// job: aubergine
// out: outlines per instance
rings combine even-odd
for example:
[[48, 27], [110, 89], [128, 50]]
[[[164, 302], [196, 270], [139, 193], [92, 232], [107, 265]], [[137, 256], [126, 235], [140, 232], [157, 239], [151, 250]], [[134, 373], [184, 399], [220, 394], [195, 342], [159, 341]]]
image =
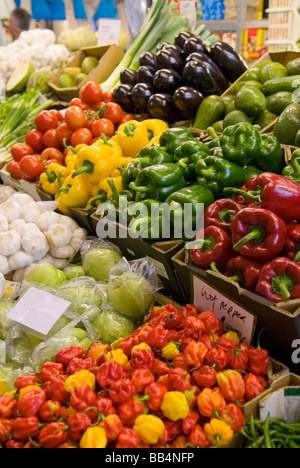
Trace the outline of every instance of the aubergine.
[[220, 95], [222, 94], [216, 82], [205, 63], [201, 63], [196, 61], [189, 61], [185, 66], [183, 72], [183, 78], [187, 84], [191, 86], [196, 88], [206, 96], [211, 95]]
[[190, 118], [194, 118], [200, 105], [204, 98], [203, 94], [195, 88], [188, 86], [182, 86], [176, 90], [173, 96], [173, 102], [178, 111], [185, 117]]
[[221, 69], [228, 80], [232, 83], [238, 79], [248, 70], [248, 66], [241, 56], [228, 44], [223, 42], [217, 42], [211, 47], [210, 56], [214, 62]]
[[155, 58], [155, 65], [157, 70], [162, 69], [171, 69], [176, 71], [179, 73], [181, 73], [183, 69], [185, 62], [184, 62], [179, 54], [169, 51], [170, 50], [161, 49], [156, 53]]
[[182, 48], [174, 44], [172, 44], [165, 42], [161, 42], [157, 47], [156, 51], [163, 50], [161, 49], [169, 50], [172, 52], [177, 53], [181, 55], [182, 53]]
[[150, 97], [147, 108], [148, 112], [151, 116], [153, 118], [164, 120], [168, 122], [176, 121], [178, 118], [178, 113], [173, 103], [173, 98], [171, 94], [163, 93], [156, 93]]
[[153, 86], [160, 92], [172, 92], [182, 85], [182, 79], [181, 75], [174, 70], [166, 69], [161, 69], [156, 71], [153, 78]]
[[154, 75], [156, 72], [156, 68], [155, 68], [151, 66], [140, 66], [138, 70], [137, 71], [137, 82], [140, 83], [148, 83], [153, 84], [153, 79]]
[[219, 67], [214, 63], [210, 57], [203, 53], [196, 52], [189, 55], [186, 60], [186, 63], [192, 61], [197, 61], [201, 63], [205, 63], [216, 82], [222, 95], [229, 87], [230, 85], [228, 81], [223, 73]]
[[133, 86], [128, 84], [121, 84], [115, 88], [113, 92], [113, 100], [120, 105], [125, 112], [130, 113], [134, 113], [135, 109], [135, 107], [132, 101], [131, 96], [133, 88]]
[[187, 40], [184, 45], [183, 50], [183, 55], [186, 59], [189, 55], [193, 53], [198, 52], [208, 55], [209, 52], [205, 44], [200, 38], [196, 37], [194, 38], [192, 37]]
[[148, 51], [146, 51], [142, 53], [139, 58], [139, 66], [150, 66], [155, 67], [155, 54], [152, 53]]
[[176, 34], [174, 41], [174, 44], [182, 49], [183, 49], [185, 42], [190, 38], [196, 38], [197, 36], [192, 33], [188, 31], [182, 31]]
[[154, 86], [148, 83], [137, 83], [133, 88], [131, 94], [131, 98], [133, 103], [138, 110], [143, 113], [147, 113], [147, 105], [150, 98], [156, 92]]
[[133, 86], [138, 83], [137, 72], [128, 68], [125, 68], [120, 74], [120, 78], [121, 84], [128, 84]]

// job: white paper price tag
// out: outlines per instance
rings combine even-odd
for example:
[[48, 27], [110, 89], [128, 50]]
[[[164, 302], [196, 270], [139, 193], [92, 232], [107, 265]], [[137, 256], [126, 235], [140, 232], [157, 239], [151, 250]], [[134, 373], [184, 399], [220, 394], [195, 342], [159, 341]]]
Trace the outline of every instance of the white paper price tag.
[[226, 321], [225, 323], [240, 333], [242, 340], [249, 344], [251, 343], [256, 323], [256, 318], [253, 314], [237, 304], [199, 278], [194, 276], [193, 289], [194, 287], [194, 299], [193, 303], [201, 312], [209, 310], [214, 312], [218, 319]]
[[196, 1], [182, 0], [180, 2], [180, 14], [187, 19], [192, 31], [196, 28], [197, 18]]
[[46, 336], [53, 327], [59, 318], [61, 317], [71, 304], [71, 303], [42, 290], [32, 287], [22, 296], [7, 316], [10, 319], [41, 334]]
[[121, 28], [121, 20], [115, 19], [99, 19], [98, 42], [98, 46], [114, 44], [118, 45], [119, 44]]

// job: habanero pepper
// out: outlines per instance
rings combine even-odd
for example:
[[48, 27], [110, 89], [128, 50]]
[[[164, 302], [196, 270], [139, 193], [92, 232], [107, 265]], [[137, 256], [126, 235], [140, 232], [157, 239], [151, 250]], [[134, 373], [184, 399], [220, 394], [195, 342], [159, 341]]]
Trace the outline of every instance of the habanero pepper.
[[204, 431], [204, 430], [200, 424], [197, 424], [196, 426], [188, 436], [188, 446], [194, 448], [208, 448], [212, 445], [211, 444], [206, 435]]
[[204, 333], [208, 334], [209, 335], [216, 333], [219, 329], [220, 325], [220, 322], [214, 313], [215, 312], [209, 311], [202, 311], [198, 316], [199, 319], [203, 322], [205, 326]]
[[163, 401], [161, 407], [161, 411], [163, 412], [164, 416], [174, 422], [183, 419], [187, 417], [190, 409], [186, 398], [185, 394], [180, 391], [169, 391], [163, 396]]
[[117, 410], [112, 400], [111, 399], [106, 397], [102, 394], [96, 398], [96, 407], [98, 408], [99, 412], [103, 414], [104, 416], [108, 416], [110, 414], [117, 414]]
[[133, 350], [130, 362], [131, 362], [133, 367], [137, 369], [138, 368], [147, 368], [152, 369], [153, 366], [155, 362], [155, 357], [153, 352], [147, 349], [137, 349]]
[[27, 376], [22, 376], [18, 377], [14, 383], [14, 387], [15, 387], [17, 391], [19, 391], [23, 388], [30, 386], [34, 386], [38, 384], [39, 380], [39, 376], [36, 374], [32, 373]]
[[82, 412], [86, 411], [89, 407], [94, 407], [96, 403], [96, 395], [89, 385], [84, 385], [86, 386], [78, 386], [71, 395], [70, 400], [70, 407], [72, 408], [77, 412]]
[[12, 395], [2, 395], [0, 398], [0, 418], [8, 418], [12, 417], [15, 413], [17, 409], [17, 402]]
[[136, 390], [133, 384], [129, 379], [124, 378], [122, 379], [112, 383], [109, 390], [108, 394], [111, 399], [113, 402], [118, 404], [123, 403], [131, 398], [136, 394]]
[[180, 312], [180, 314], [182, 318], [186, 318], [192, 316], [197, 317], [198, 315], [198, 310], [194, 305], [190, 304], [185, 304], [187, 305], [183, 306]]
[[256, 293], [275, 303], [285, 302], [291, 299], [295, 299], [300, 297], [300, 265], [285, 257], [277, 257], [263, 267], [260, 274], [256, 288]]
[[36, 416], [28, 417], [27, 418], [19, 417], [12, 421], [12, 429], [11, 433], [13, 438], [18, 440], [25, 441], [30, 438], [34, 438], [38, 436], [40, 431], [40, 422]]
[[42, 423], [49, 423], [57, 421], [60, 417], [61, 415], [61, 411], [62, 407], [60, 402], [52, 400], [46, 400], [40, 408], [37, 416]]
[[122, 366], [118, 363], [114, 361], [110, 361], [102, 364], [99, 368], [97, 374], [97, 381], [100, 386], [104, 389], [108, 388], [115, 382], [122, 379], [124, 376], [124, 371]]
[[267, 374], [268, 367], [270, 363], [270, 361], [269, 352], [265, 349], [261, 349], [260, 347], [256, 348], [254, 347], [250, 347], [248, 351], [249, 364], [248, 371], [249, 372], [259, 376], [266, 376]]
[[81, 439], [79, 443], [79, 447], [82, 449], [95, 449], [106, 448], [107, 444], [107, 439], [105, 431], [102, 427], [96, 426], [94, 427], [90, 427], [86, 430]]
[[179, 391], [183, 392], [191, 387], [191, 378], [189, 373], [183, 369], [179, 368], [170, 369], [170, 370], [168, 374], [168, 389], [171, 391]]
[[182, 424], [182, 431], [185, 435], [189, 435], [195, 428], [200, 418], [200, 416], [198, 412], [191, 409], [190, 410], [187, 417], [183, 419]]
[[183, 319], [182, 324], [184, 327], [184, 336], [186, 337], [190, 337], [193, 339], [197, 340], [203, 334], [205, 329], [205, 325], [203, 323], [199, 318], [192, 316]]
[[228, 366], [229, 368], [235, 370], [246, 371], [248, 368], [248, 364], [249, 360], [247, 352], [244, 351], [238, 347], [237, 347], [227, 352]]
[[235, 402], [243, 398], [245, 394], [245, 385], [242, 377], [240, 373], [234, 370], [229, 369], [224, 371], [217, 374], [217, 382], [225, 399], [229, 402]]
[[21, 398], [19, 399], [17, 408], [19, 413], [21, 413], [25, 417], [36, 416], [46, 399], [46, 394], [44, 390], [40, 388], [35, 389], [27, 393]]
[[189, 390], [185, 390], [184, 394], [186, 398], [189, 408], [195, 410], [197, 409], [197, 399], [201, 391], [199, 387], [195, 385], [192, 385]]
[[90, 419], [87, 414], [86, 414], [82, 412], [78, 412], [69, 416], [67, 423], [68, 423], [69, 429], [69, 434], [72, 441], [76, 442], [80, 441], [84, 433], [91, 425], [92, 424]]
[[194, 368], [198, 368], [202, 367], [206, 356], [209, 350], [205, 344], [201, 342], [192, 341], [192, 342], [188, 344], [183, 353], [184, 357], [185, 360], [188, 365]]
[[116, 446], [116, 448], [138, 448], [141, 442], [141, 438], [139, 436], [136, 432], [129, 428], [123, 428], [119, 435]]
[[62, 350], [58, 353], [57, 353], [55, 357], [55, 361], [56, 363], [60, 363], [66, 368], [74, 357], [81, 358], [85, 356], [86, 349], [82, 347], [78, 346], [71, 346]]
[[198, 408], [200, 414], [205, 417], [211, 418], [215, 415], [222, 411], [226, 406], [226, 402], [224, 397], [219, 387], [214, 387], [213, 389], [207, 388], [203, 389], [199, 395], [197, 400]]
[[198, 387], [202, 389], [207, 388], [212, 388], [216, 386], [217, 382], [216, 378], [217, 372], [214, 368], [213, 368], [206, 365], [197, 370], [193, 371], [192, 376], [193, 381], [198, 385]]
[[216, 418], [212, 418], [209, 423], [204, 424], [204, 430], [207, 437], [210, 442], [214, 446], [222, 447], [226, 445], [232, 440], [234, 433], [230, 426], [227, 423]]
[[144, 397], [147, 405], [150, 410], [153, 411], [157, 411], [160, 409], [163, 399], [164, 395], [168, 392], [168, 388], [165, 387], [156, 382], [153, 382], [145, 388], [145, 393]]
[[47, 381], [51, 377], [56, 377], [61, 374], [63, 374], [64, 369], [63, 364], [59, 363], [50, 362], [46, 362], [41, 368], [39, 375], [40, 380], [43, 382]]
[[218, 349], [214, 347], [206, 354], [204, 363], [205, 365], [209, 365], [210, 367], [214, 367], [217, 371], [221, 371], [223, 369], [227, 366], [227, 353], [222, 349]]
[[0, 418], [0, 442], [3, 443], [4, 443], [10, 439], [10, 436], [12, 428], [12, 420], [7, 418]]
[[265, 391], [265, 389], [260, 380], [258, 376], [252, 373], [248, 373], [244, 378], [245, 392], [245, 397], [247, 401], [249, 401], [261, 394]]
[[162, 326], [163, 325], [158, 325], [158, 326], [151, 329], [147, 335], [147, 341], [146, 341], [150, 346], [158, 348], [162, 348], [168, 344], [168, 341], [169, 331]]
[[187, 371], [190, 371], [191, 366], [187, 363], [185, 358], [184, 353], [178, 353], [173, 359], [173, 364], [175, 368], [179, 368], [183, 369]]
[[62, 422], [54, 422], [42, 428], [39, 434], [38, 440], [42, 447], [48, 449], [53, 448], [57, 448], [58, 446], [67, 442], [69, 434], [69, 426]]
[[144, 393], [146, 387], [155, 382], [155, 378], [150, 369], [146, 368], [139, 368], [141, 369], [136, 369], [131, 375], [131, 380], [136, 389], [137, 394], [138, 393]]
[[123, 424], [122, 421], [119, 416], [115, 414], [111, 414], [104, 419], [104, 421], [100, 422], [99, 427], [103, 428], [105, 432], [108, 442], [115, 441], [119, 436], [123, 428]]
[[44, 382], [43, 388], [46, 393], [48, 399], [58, 401], [62, 404], [69, 399], [70, 395], [70, 393], [69, 392], [65, 390], [65, 384], [66, 376], [62, 376], [54, 377], [50, 377], [48, 381]]
[[236, 343], [237, 344], [235, 340], [227, 337], [224, 335], [223, 335], [217, 339], [215, 346], [218, 349], [222, 349], [226, 352], [228, 352], [232, 350], [236, 347]]
[[243, 207], [238, 203], [234, 200], [228, 199], [220, 199], [217, 200], [206, 208], [204, 214], [204, 227], [212, 226], [216, 226], [220, 228], [226, 232], [231, 236], [231, 223], [233, 218]]
[[144, 408], [143, 404], [138, 401], [131, 399], [127, 401], [118, 405], [118, 414], [121, 421], [124, 426], [133, 426], [137, 417], [143, 413], [144, 409]]
[[241, 255], [255, 259], [265, 261], [269, 261], [278, 255], [283, 249], [286, 239], [286, 235], [287, 229], [284, 220], [270, 210], [261, 208], [244, 208], [233, 218], [231, 226], [233, 249]]
[[238, 405], [234, 403], [229, 403], [225, 408], [225, 409], [220, 412], [220, 416], [231, 428], [234, 432], [238, 432], [244, 427], [245, 423], [245, 417], [243, 412]]

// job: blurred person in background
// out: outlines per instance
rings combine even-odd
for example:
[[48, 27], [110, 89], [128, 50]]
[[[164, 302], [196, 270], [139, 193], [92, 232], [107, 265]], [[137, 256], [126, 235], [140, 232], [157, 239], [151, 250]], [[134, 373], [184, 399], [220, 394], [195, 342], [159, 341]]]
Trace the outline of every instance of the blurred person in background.
[[8, 28], [13, 40], [17, 40], [22, 32], [24, 31], [28, 31], [30, 27], [31, 17], [29, 13], [24, 9], [20, 8], [16, 8], [16, 9], [12, 11], [11, 15], [10, 15]]

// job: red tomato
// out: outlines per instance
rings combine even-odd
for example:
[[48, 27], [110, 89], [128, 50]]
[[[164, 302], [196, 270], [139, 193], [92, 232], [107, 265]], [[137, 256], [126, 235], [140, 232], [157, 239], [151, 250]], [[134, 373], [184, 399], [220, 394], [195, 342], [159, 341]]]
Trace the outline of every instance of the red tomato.
[[12, 177], [16, 180], [20, 180], [22, 178], [20, 170], [20, 163], [16, 161], [11, 161], [13, 162], [8, 163], [5, 168], [7, 172], [9, 172]]
[[112, 120], [113, 124], [117, 124], [121, 119], [123, 115], [122, 107], [118, 104], [113, 102], [104, 102], [99, 108], [100, 112], [100, 116], [102, 116], [107, 119]]
[[105, 118], [101, 118], [93, 124], [92, 128], [92, 132], [94, 137], [100, 137], [102, 133], [108, 137], [112, 137], [115, 133], [115, 127], [113, 123], [109, 120]]
[[56, 129], [51, 129], [44, 133], [43, 138], [43, 142], [45, 147], [48, 148], [55, 148], [60, 149], [62, 146], [62, 144], [58, 141], [57, 136]]
[[102, 99], [103, 93], [101, 86], [98, 83], [91, 81], [87, 83], [80, 89], [79, 96], [79, 98], [83, 101], [88, 104], [97, 104]]
[[19, 161], [24, 157], [28, 155], [33, 155], [35, 152], [32, 146], [31, 146], [26, 143], [20, 143], [13, 145], [11, 149], [11, 154], [12, 156], [15, 161]]
[[86, 122], [86, 127], [90, 129], [91, 131], [92, 126], [98, 119], [98, 117], [95, 110], [90, 109], [88, 112], [85, 112]]
[[85, 126], [86, 124], [86, 119], [85, 115], [83, 111], [80, 107], [76, 106], [71, 106], [66, 110], [65, 115], [65, 121], [70, 130], [75, 130]]
[[128, 121], [134, 120], [136, 119], [134, 115], [129, 113], [125, 113], [127, 114], [124, 114], [118, 123], [118, 127], [125, 123], [130, 122]]
[[50, 147], [46, 149], [41, 153], [41, 159], [47, 161], [53, 159], [60, 161], [63, 164], [65, 159], [63, 153], [58, 149], [54, 147]]
[[47, 110], [46, 110], [44, 111], [43, 111], [36, 117], [35, 122], [37, 130], [41, 131], [43, 133], [50, 129], [57, 128], [57, 127], [59, 123], [57, 116]]
[[90, 106], [86, 103], [81, 100], [82, 99], [76, 98], [74, 98], [70, 101], [69, 106], [69, 107], [76, 106], [81, 108], [85, 111], [89, 110]]
[[113, 96], [112, 92], [108, 91], [104, 91], [103, 94], [103, 98], [105, 102], [113, 102]]
[[56, 131], [56, 135], [57, 139], [61, 146], [63, 146], [64, 140], [66, 140], [66, 144], [69, 145], [71, 141], [71, 137], [73, 132], [68, 126], [66, 123], [62, 123], [57, 127]]
[[28, 145], [32, 146], [36, 153], [40, 153], [44, 148], [43, 139], [43, 133], [38, 130], [34, 129], [32, 129], [27, 133], [25, 137], [25, 141]]
[[80, 144], [85, 144], [90, 145], [91, 142], [93, 138], [93, 135], [90, 129], [86, 128], [83, 127], [76, 130], [74, 132], [71, 138], [71, 146], [75, 147]]
[[23, 158], [20, 162], [20, 172], [23, 179], [28, 181], [31, 182], [35, 182], [38, 177], [44, 172], [44, 166], [41, 161], [40, 156], [41, 155], [28, 155]]
[[52, 109], [48, 111], [53, 115], [56, 116], [59, 122], [63, 122], [64, 118], [61, 112], [55, 109]]

